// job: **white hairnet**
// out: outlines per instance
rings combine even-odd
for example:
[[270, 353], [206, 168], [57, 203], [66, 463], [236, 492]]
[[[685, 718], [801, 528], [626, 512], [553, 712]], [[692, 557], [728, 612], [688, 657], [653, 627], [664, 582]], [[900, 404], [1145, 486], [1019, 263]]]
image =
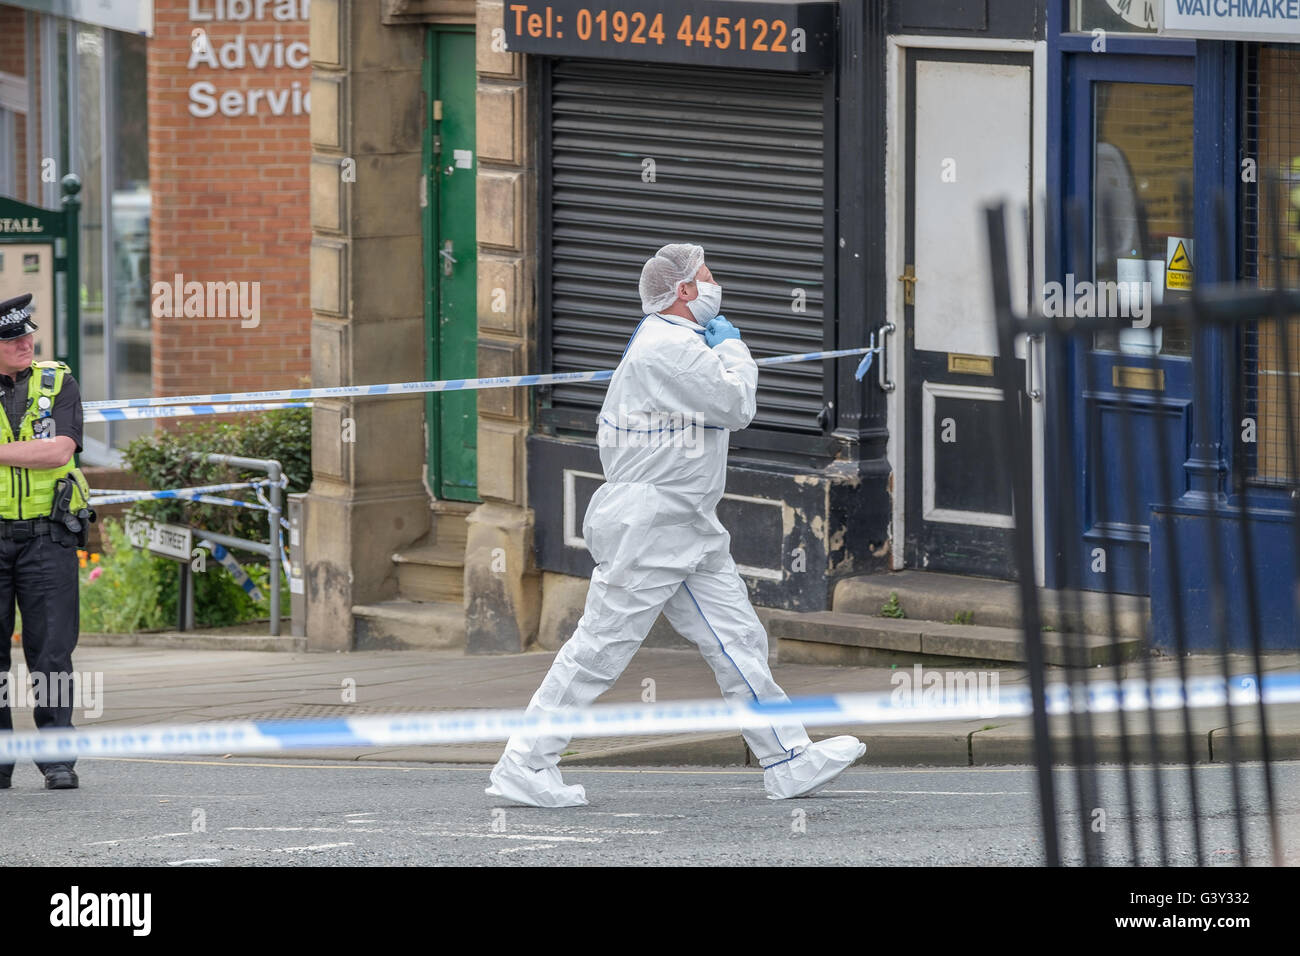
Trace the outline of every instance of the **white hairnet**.
[[647, 314], [670, 306], [676, 297], [678, 284], [684, 281], [693, 281], [697, 272], [704, 263], [704, 249], [699, 245], [684, 243], [664, 245], [645, 263], [640, 277], [639, 288], [643, 309]]

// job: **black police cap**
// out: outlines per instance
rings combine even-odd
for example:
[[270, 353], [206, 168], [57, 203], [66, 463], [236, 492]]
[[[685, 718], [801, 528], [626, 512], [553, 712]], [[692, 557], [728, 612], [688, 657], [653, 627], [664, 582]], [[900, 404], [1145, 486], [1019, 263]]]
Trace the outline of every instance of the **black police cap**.
[[31, 319], [30, 303], [33, 298], [31, 294], [24, 294], [19, 296], [0, 302], [0, 340], [5, 340], [18, 338], [37, 331], [37, 326]]

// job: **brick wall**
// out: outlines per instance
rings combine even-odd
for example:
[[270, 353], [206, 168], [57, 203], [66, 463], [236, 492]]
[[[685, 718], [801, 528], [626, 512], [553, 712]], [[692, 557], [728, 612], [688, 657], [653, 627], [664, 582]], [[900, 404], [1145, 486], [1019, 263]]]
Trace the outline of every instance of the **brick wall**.
[[[264, 4], [266, 20], [191, 22], [188, 0], [155, 0], [155, 34], [148, 47], [150, 187], [152, 192], [151, 281], [172, 283], [177, 272], [188, 282], [260, 282], [260, 325], [245, 329], [239, 317], [158, 317], [153, 319], [153, 390], [158, 395], [285, 387], [307, 383], [310, 373], [309, 251], [311, 235], [308, 200], [309, 120], [305, 107], [295, 116], [295, 82], [300, 98], [309, 91], [310, 69], [306, 62], [307, 19], [280, 22], [270, 18], [278, 4]], [[211, 54], [235, 63], [236, 49], [223, 46], [244, 37], [243, 67], [215, 69], [203, 61], [188, 69], [197, 30], [204, 29]], [[225, 92], [230, 115], [195, 116], [193, 110], [212, 110]], [[278, 37], [280, 56], [289, 55], [304, 68], [274, 65]], [[211, 83], [216, 90], [192, 99], [193, 84]], [[198, 3], [199, 12], [212, 13], [214, 3]], [[283, 107], [282, 115], [271, 114], [271, 105]]]
[[26, 73], [25, 56], [25, 14], [23, 10], [14, 7], [0, 6], [0, 71], [23, 77]]
[[[0, 6], [0, 71], [24, 78], [26, 74], [25, 45], [25, 26], [26, 20], [24, 11], [13, 7]], [[13, 197], [25, 201], [30, 201], [26, 195], [29, 159], [27, 155], [25, 117], [18, 115], [15, 119], [15, 142], [0, 144], [13, 158], [18, 181]]]

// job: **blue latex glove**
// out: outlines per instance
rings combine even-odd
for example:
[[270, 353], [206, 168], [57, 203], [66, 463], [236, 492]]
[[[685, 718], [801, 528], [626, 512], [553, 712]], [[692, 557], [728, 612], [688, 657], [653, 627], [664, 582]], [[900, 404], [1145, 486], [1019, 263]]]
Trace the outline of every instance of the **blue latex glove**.
[[718, 315], [705, 326], [705, 340], [710, 349], [726, 339], [741, 339], [741, 332], [722, 315]]

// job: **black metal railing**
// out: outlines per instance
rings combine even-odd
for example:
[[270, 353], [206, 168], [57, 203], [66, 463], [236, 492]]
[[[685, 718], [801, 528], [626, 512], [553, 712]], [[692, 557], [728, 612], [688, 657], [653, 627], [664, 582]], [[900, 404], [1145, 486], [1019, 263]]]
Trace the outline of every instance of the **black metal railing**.
[[[1277, 217], [1260, 245], [1272, 258], [1272, 289], [1253, 281], [1193, 286], [1187, 294], [1150, 307], [1150, 328], [1184, 328], [1193, 344], [1185, 403], [1191, 425], [1184, 442], [1167, 427], [1152, 427], [1152, 393], [1119, 377], [1095, 382], [1097, 363], [1080, 360], [1104, 334], [1132, 326], [1131, 316], [1013, 315], [1004, 208], [987, 210], [991, 273], [1001, 355], [1012, 355], [1019, 334], [1043, 336], [1048, 397], [1041, 436], [1049, 474], [1087, 478], [1048, 482], [1043, 502], [1049, 533], [1045, 564], [1048, 590], [1036, 588], [1034, 523], [1018, 520], [1014, 538], [1030, 686], [1045, 862], [1092, 865], [1281, 864], [1286, 859], [1280, 830], [1276, 722], [1284, 705], [1265, 702], [1265, 684], [1297, 668], [1296, 631], [1300, 616], [1300, 409], [1300, 379], [1300, 292], [1290, 289]], [[1086, 593], [1077, 583], [1105, 579], [1083, 573], [1090, 554], [1078, 531], [1091, 516], [1140, 515], [1149, 528], [1150, 607], [1136, 652], [1121, 640], [1125, 596], [1102, 584], [1100, 593]], [[1003, 425], [1017, 516], [1032, 515], [1032, 427], [1024, 388], [1013, 363], [1001, 363]], [[1061, 621], [1083, 621], [1083, 604], [1101, 608], [1106, 634], [1063, 633], [1069, 666], [1054, 669], [1043, 661], [1043, 602], [1054, 602]], [[1073, 395], [1105, 395], [1109, 440], [1077, 442]], [[1222, 195], [1212, 203], [1217, 248], [1208, 251], [1215, 275], [1229, 275], [1236, 240]], [[1099, 637], [1109, 639], [1112, 665], [1089, 669], [1085, 648]], [[1088, 251], [1081, 212], [1070, 206], [1068, 248]], [[1255, 380], [1243, 388], [1242, 355], [1249, 356]], [[1087, 252], [1075, 269], [1076, 276], [1093, 274]], [[1204, 699], [1191, 695], [1217, 686], [1224, 692]], [[1270, 180], [1261, 189], [1271, 199], [1280, 185]], [[1078, 446], [1087, 449], [1087, 466], [1075, 460]], [[1060, 707], [1062, 684], [1069, 688], [1068, 706]]]

